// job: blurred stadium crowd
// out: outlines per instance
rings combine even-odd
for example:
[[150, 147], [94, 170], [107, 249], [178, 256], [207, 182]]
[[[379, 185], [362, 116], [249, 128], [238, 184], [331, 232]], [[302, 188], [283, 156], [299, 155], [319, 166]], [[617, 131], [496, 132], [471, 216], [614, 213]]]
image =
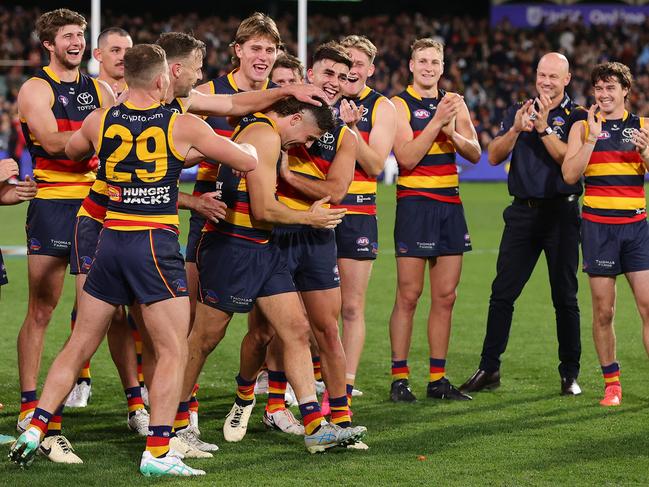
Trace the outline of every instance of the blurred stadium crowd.
[[[586, 26], [567, 22], [526, 30], [514, 28], [506, 22], [491, 28], [488, 19], [467, 16], [430, 18], [417, 13], [403, 13], [397, 16], [369, 16], [357, 19], [343, 15], [335, 16], [309, 15], [309, 49], [326, 40], [337, 39], [352, 33], [367, 35], [377, 46], [376, 73], [371, 83], [374, 88], [388, 96], [400, 92], [409, 82], [408, 60], [410, 44], [416, 37], [433, 36], [445, 42], [445, 73], [440, 84], [445, 89], [462, 93], [471, 111], [481, 144], [485, 148], [497, 131], [504, 111], [512, 102], [522, 100], [534, 93], [533, 80], [536, 63], [542, 54], [551, 50], [563, 52], [571, 62], [572, 80], [568, 91], [579, 104], [589, 103], [590, 88], [589, 73], [595, 63], [611, 60], [618, 60], [630, 66], [635, 76], [636, 84], [630, 96], [631, 111], [649, 116], [649, 25]], [[19, 157], [24, 146], [14, 103], [20, 85], [39, 67], [48, 61], [33, 32], [35, 21], [42, 12], [38, 9], [8, 8], [0, 5], [0, 61], [22, 60], [26, 62], [12, 66], [0, 65], [0, 151]], [[119, 26], [130, 32], [134, 42], [153, 42], [161, 31], [193, 32], [196, 37], [205, 41], [208, 47], [204, 70], [204, 81], [230, 71], [230, 44], [241, 18], [204, 17], [194, 13], [182, 13], [166, 19], [159, 19], [148, 16], [118, 15], [108, 12], [103, 15], [102, 27]], [[286, 13], [276, 18], [287, 51], [295, 54], [297, 50], [295, 15]]]

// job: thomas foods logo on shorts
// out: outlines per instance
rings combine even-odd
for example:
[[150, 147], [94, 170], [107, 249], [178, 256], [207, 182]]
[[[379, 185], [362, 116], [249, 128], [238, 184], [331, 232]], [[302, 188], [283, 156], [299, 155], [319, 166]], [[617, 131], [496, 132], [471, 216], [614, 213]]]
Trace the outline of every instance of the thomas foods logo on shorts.
[[156, 187], [158, 188], [132, 187], [120, 188], [109, 186], [109, 198], [113, 201], [121, 202], [127, 204], [154, 205], [166, 204], [171, 202], [171, 186]]

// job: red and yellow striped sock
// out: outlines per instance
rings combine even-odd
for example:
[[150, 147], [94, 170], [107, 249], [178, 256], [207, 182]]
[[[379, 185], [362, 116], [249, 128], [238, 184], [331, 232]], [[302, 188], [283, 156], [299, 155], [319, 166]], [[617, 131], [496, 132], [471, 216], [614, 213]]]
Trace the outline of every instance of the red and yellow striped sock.
[[179, 403], [173, 426], [174, 432], [181, 431], [189, 426], [189, 401], [183, 401]]
[[133, 416], [137, 410], [145, 409], [144, 403], [141, 394], [142, 388], [139, 386], [124, 389], [126, 397], [128, 406], [128, 414], [129, 418]]
[[322, 379], [321, 365], [321, 361], [319, 356], [312, 356], [312, 361], [313, 367], [314, 377], [316, 381], [321, 381]]
[[[80, 383], [86, 382], [87, 384], [91, 384], [90, 361], [88, 361], [82, 368], [77, 380], [77, 384], [82, 384]], [[71, 313], [71, 330], [74, 330], [75, 325], [76, 321], [77, 310], [75, 305]]]
[[36, 390], [31, 391], [21, 391], [21, 403], [19, 417], [19, 421], [22, 421], [27, 415], [35, 410], [37, 406], [38, 402]]
[[347, 427], [351, 425], [351, 419], [346, 395], [335, 398], [330, 398], [329, 402], [331, 410], [330, 422], [337, 425], [341, 427]]
[[199, 389], [199, 384], [196, 383], [193, 388], [191, 397], [189, 401], [189, 411], [196, 413], [198, 413], [199, 409], [199, 402], [197, 398], [197, 394]]
[[163, 457], [169, 452], [169, 443], [171, 436], [172, 427], [166, 425], [164, 426], [149, 426], [149, 431], [146, 444], [146, 451], [150, 451], [151, 455], [158, 458]]
[[392, 379], [393, 381], [405, 379], [406, 381], [409, 377], [409, 368], [407, 364], [407, 359], [398, 361], [393, 360], [391, 369]]
[[614, 386], [621, 386], [620, 377], [620, 368], [618, 362], [614, 362], [606, 366], [601, 366], [605, 384], [605, 387]]
[[[38, 429], [41, 433], [41, 437], [45, 436], [48, 432], [49, 425], [53, 417], [53, 414], [37, 407], [34, 411], [34, 414], [30, 422], [29, 427], [34, 427]], [[60, 432], [60, 425], [59, 430]]]
[[51, 417], [50, 422], [49, 420], [48, 428], [45, 434], [46, 437], [56, 436], [61, 435], [62, 421], [62, 414], [64, 406], [62, 404], [54, 413]]
[[445, 367], [446, 359], [438, 359], [430, 357], [429, 362], [430, 363], [429, 370], [430, 375], [429, 382], [435, 382], [440, 380], [445, 377]]
[[240, 374], [236, 376], [237, 386], [237, 390], [236, 394], [235, 403], [241, 406], [247, 406], [253, 403], [254, 397], [254, 385], [256, 381], [255, 379], [250, 380], [244, 379]]
[[305, 402], [300, 403], [299, 407], [302, 418], [302, 420], [305, 430], [305, 435], [312, 435], [319, 429], [324, 420], [319, 405], [315, 396], [312, 396], [305, 398]]
[[268, 370], [268, 398], [266, 410], [270, 413], [286, 409], [285, 400], [285, 395], [287, 387], [287, 379], [283, 371], [278, 371]]

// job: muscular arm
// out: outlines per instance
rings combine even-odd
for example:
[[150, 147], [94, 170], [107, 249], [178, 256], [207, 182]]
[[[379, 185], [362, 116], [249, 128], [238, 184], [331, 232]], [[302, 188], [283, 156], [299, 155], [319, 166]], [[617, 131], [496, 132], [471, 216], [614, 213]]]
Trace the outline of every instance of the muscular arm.
[[396, 110], [396, 132], [393, 150], [399, 165], [409, 170], [414, 168], [428, 152], [433, 143], [437, 137], [442, 127], [435, 118], [431, 119], [424, 129], [415, 139], [415, 137], [409, 122], [409, 113], [404, 103], [399, 99], [393, 99]]
[[564, 180], [567, 184], [575, 184], [582, 176], [588, 164], [596, 142], [596, 137], [590, 137], [584, 141], [585, 131], [585, 123], [575, 123], [570, 130], [565, 158], [561, 167]]
[[93, 111], [84, 121], [80, 129], [75, 132], [72, 132], [65, 146], [65, 153], [71, 160], [78, 161], [86, 159], [94, 152], [98, 142], [99, 132], [99, 126], [104, 113], [108, 108]]
[[191, 114], [177, 115], [172, 132], [172, 136], [176, 150], [185, 158], [189, 155], [192, 148], [205, 155], [207, 159], [216, 160], [237, 170], [245, 172], [251, 171], [257, 166], [257, 157], [254, 148], [247, 144], [243, 145], [235, 143], [228, 139], [217, 134], [202, 120]]
[[376, 117], [371, 131], [369, 137], [369, 143], [362, 138], [361, 134], [355, 124], [351, 128], [357, 136], [358, 149], [357, 156], [358, 163], [369, 177], [376, 177], [383, 171], [386, 159], [387, 159], [394, 143], [396, 128], [396, 115], [395, 108], [391, 101], [383, 99], [376, 108]]
[[455, 130], [452, 131], [449, 138], [452, 142], [459, 154], [466, 159], [475, 164], [479, 161], [482, 153], [475, 129], [471, 120], [468, 108], [464, 102], [462, 102], [455, 122]]
[[33, 78], [24, 83], [19, 92], [17, 99], [19, 114], [26, 122], [31, 133], [47, 153], [53, 156], [64, 156], [66, 143], [75, 131], [59, 131], [56, 119], [51, 108], [54, 101], [52, 89], [44, 80]]
[[321, 103], [314, 100], [314, 95], [324, 99], [324, 92], [312, 85], [289, 85], [282, 87], [256, 91], [242, 92], [231, 95], [222, 95], [210, 94], [209, 84], [205, 84], [191, 92], [189, 111], [194, 114], [214, 116], [241, 116], [258, 111], [262, 111], [268, 108], [278, 101], [289, 96], [295, 96], [297, 99], [319, 105]]
[[353, 174], [355, 163], [358, 144], [354, 133], [345, 129], [342, 140], [330, 167], [325, 180], [314, 180], [288, 170], [282, 170], [282, 178], [291, 186], [312, 200], [317, 200], [329, 196], [332, 204], [339, 204], [344, 198], [353, 179]]

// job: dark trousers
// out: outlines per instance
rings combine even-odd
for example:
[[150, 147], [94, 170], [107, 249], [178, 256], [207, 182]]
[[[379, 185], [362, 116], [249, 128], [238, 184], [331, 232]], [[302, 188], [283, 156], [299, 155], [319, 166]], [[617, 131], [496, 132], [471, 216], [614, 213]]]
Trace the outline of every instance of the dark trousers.
[[515, 301], [519, 296], [530, 277], [541, 253], [545, 253], [547, 263], [553, 303], [555, 310], [559, 361], [559, 372], [562, 377], [578, 377], [581, 350], [580, 335], [580, 318], [577, 297], [578, 283], [576, 274], [579, 260], [579, 224], [580, 220], [578, 202], [560, 199], [530, 207], [524, 201], [516, 200], [503, 213], [505, 224], [497, 262], [497, 274], [492, 284], [485, 340], [483, 346], [480, 368], [490, 372], [500, 369], [500, 355], [505, 351], [509, 337]]

